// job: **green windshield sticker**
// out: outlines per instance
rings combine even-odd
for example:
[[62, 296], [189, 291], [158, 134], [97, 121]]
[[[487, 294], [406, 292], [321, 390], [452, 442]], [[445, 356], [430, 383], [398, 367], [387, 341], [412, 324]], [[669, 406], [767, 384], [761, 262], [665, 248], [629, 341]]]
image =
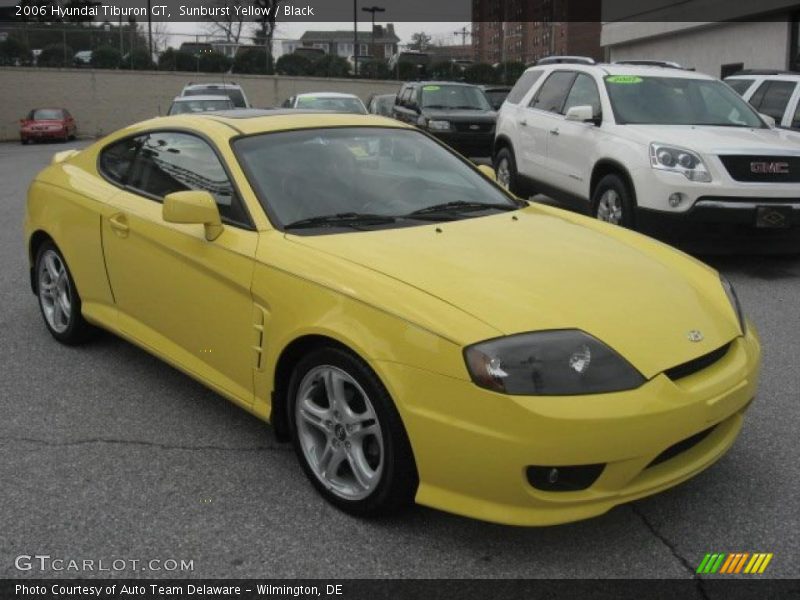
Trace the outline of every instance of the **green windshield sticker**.
[[616, 76], [610, 76], [605, 79], [608, 83], [617, 84], [637, 84], [642, 82], [644, 80], [642, 78], [637, 76], [623, 75], [618, 75]]
[[440, 86], [432, 85], [428, 85], [423, 87], [423, 91], [438, 91], [441, 89]]

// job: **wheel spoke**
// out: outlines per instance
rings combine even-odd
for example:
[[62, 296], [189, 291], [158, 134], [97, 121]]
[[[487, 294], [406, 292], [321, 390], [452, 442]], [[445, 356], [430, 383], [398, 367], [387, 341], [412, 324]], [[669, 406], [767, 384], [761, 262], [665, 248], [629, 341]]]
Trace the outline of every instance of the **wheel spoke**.
[[345, 452], [341, 445], [334, 447], [328, 443], [319, 461], [318, 466], [320, 470], [320, 475], [325, 479], [329, 481], [336, 476], [337, 471], [342, 463], [346, 458]]
[[57, 283], [59, 279], [61, 272], [60, 268], [56, 263], [56, 259], [54, 253], [48, 253], [45, 257], [44, 263], [48, 273], [52, 282]]
[[334, 411], [341, 411], [348, 407], [346, 403], [344, 385], [344, 380], [332, 369], [327, 369], [323, 376], [326, 392], [330, 407]]
[[376, 476], [376, 472], [369, 467], [363, 452], [363, 444], [353, 444], [347, 451], [346, 456], [352, 472], [359, 486], [365, 490], [370, 490], [375, 483]]
[[299, 414], [306, 422], [327, 433], [331, 417], [330, 410], [318, 406], [312, 402], [309, 398], [305, 398], [301, 403], [299, 410]]
[[359, 442], [369, 435], [373, 435], [377, 436], [380, 432], [380, 427], [374, 419], [365, 419], [356, 423], [351, 435], [352, 441], [359, 441]]

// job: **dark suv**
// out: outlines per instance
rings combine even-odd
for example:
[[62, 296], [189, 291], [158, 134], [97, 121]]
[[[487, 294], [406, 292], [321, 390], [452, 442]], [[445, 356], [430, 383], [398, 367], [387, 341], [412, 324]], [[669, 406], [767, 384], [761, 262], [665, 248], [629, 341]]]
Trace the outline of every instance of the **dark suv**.
[[399, 120], [416, 125], [440, 139], [467, 157], [486, 157], [491, 156], [497, 113], [493, 109], [485, 94], [478, 86], [460, 83], [430, 81], [405, 83], [401, 88], [393, 109], [393, 116]]

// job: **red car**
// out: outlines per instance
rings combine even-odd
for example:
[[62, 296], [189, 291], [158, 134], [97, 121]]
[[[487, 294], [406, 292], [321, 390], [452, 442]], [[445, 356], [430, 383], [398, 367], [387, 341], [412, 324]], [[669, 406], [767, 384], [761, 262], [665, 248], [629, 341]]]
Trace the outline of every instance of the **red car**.
[[67, 110], [62, 108], [39, 108], [31, 111], [26, 118], [21, 120], [20, 135], [21, 144], [26, 144], [30, 141], [44, 139], [66, 141], [75, 139], [77, 130], [75, 120]]

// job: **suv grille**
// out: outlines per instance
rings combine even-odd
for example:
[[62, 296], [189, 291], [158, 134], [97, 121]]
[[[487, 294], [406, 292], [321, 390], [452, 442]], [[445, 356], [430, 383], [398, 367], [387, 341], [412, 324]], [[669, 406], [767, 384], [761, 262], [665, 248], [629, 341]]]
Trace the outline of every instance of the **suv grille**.
[[482, 133], [491, 132], [494, 127], [494, 122], [461, 122], [453, 121], [451, 122], [457, 132], [478, 133]]
[[737, 181], [750, 182], [795, 183], [800, 182], [800, 157], [792, 156], [768, 156], [746, 155], [720, 155], [720, 159], [732, 178]]
[[665, 373], [671, 380], [675, 381], [698, 372], [712, 365], [725, 356], [731, 345], [730, 343], [716, 350], [687, 362], [676, 366], [666, 370]]

